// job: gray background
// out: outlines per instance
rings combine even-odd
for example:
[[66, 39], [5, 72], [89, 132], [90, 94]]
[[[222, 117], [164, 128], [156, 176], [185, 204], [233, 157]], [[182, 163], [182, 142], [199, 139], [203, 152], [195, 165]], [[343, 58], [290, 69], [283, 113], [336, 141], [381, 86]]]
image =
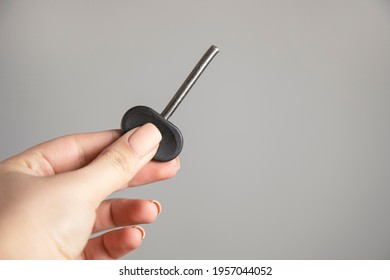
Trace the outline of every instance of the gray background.
[[0, 6], [0, 101], [1, 160], [42, 141], [65, 134], [118, 128], [123, 113], [132, 106], [143, 104], [161, 111], [206, 49], [214, 43], [222, 50], [170, 120], [184, 133], [185, 146], [181, 155], [182, 168], [175, 179], [141, 188], [126, 190], [113, 196], [149, 198], [158, 199], [163, 205], [163, 211], [156, 223], [146, 226], [147, 236], [141, 248], [126, 257], [140, 259], [381, 259], [390, 257], [390, 185], [390, 93], [390, 1], [341, 0], [326, 1], [18, 1], [1, 1]]

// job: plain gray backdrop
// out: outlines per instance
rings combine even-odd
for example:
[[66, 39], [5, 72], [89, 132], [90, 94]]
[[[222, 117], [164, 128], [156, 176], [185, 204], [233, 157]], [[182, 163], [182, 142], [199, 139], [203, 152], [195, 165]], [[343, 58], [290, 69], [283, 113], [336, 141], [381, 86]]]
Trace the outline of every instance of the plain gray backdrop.
[[221, 50], [171, 119], [181, 130], [185, 139], [184, 149], [181, 155], [182, 168], [176, 177], [171, 180], [117, 193], [112, 197], [159, 199], [164, 209], [156, 222], [145, 226], [146, 238], [140, 249], [124, 258], [136, 259], [388, 259], [390, 255], [390, 125], [390, 2], [385, 0], [277, 1], [171, 1], [22, 1], [0, 0], [0, 125], [1, 137], [0, 158], [4, 159], [40, 142], [66, 134], [118, 128], [124, 112], [135, 105], [145, 105], [161, 111], [207, 48], [214, 43]]

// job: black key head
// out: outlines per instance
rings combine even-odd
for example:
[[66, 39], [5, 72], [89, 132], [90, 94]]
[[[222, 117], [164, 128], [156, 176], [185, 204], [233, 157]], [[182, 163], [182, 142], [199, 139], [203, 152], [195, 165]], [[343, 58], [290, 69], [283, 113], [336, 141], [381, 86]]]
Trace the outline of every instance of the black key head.
[[159, 130], [162, 135], [162, 139], [159, 146], [158, 150], [154, 156], [153, 160], [163, 162], [169, 161], [177, 157], [180, 153], [183, 147], [183, 138], [182, 134], [178, 128], [170, 122], [162, 117], [159, 113], [148, 107], [144, 106], [137, 106], [128, 110], [124, 115], [121, 122], [121, 128], [123, 133], [125, 133], [133, 128], [141, 126], [147, 123], [151, 123], [155, 125]]

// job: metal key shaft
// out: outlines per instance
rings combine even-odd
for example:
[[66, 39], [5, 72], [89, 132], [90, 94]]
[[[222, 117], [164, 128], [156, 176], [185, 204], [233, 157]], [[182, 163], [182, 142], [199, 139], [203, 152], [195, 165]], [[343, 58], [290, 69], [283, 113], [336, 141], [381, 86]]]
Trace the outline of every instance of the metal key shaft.
[[178, 107], [197, 80], [201, 75], [208, 65], [219, 51], [218, 47], [212, 45], [206, 52], [191, 72], [178, 90], [165, 108], [162, 112], [161, 115], [164, 119], [168, 120]]

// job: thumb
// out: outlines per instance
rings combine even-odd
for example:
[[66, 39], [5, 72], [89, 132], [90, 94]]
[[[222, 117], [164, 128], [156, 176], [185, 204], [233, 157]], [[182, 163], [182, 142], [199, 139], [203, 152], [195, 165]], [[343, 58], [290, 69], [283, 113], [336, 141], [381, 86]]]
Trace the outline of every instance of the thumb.
[[76, 188], [76, 192], [84, 192], [94, 203], [98, 204], [109, 195], [126, 185], [138, 172], [144, 165], [152, 159], [156, 152], [162, 137], [158, 129], [153, 124], [149, 123], [129, 131], [108, 147], [94, 160], [88, 165], [78, 170], [57, 175], [56, 179], [61, 180], [60, 185]]

